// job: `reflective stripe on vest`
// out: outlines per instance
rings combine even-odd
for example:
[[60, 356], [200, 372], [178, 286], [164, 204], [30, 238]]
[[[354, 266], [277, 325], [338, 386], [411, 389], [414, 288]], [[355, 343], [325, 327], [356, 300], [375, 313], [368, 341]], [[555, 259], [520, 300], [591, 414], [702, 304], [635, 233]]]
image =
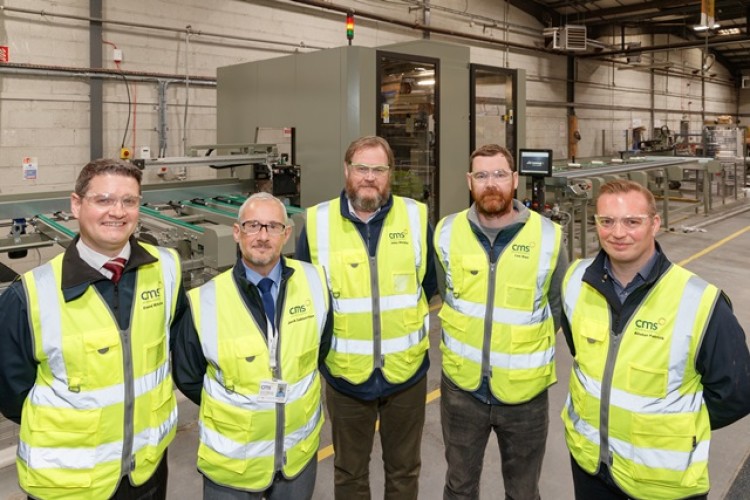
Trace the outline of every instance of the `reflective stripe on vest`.
[[616, 483], [629, 495], [636, 498], [665, 499], [699, 495], [709, 490], [707, 464], [710, 439], [710, 428], [699, 375], [695, 369], [695, 357], [719, 293], [717, 289], [686, 270], [673, 265], [660, 277], [613, 344], [607, 303], [602, 295], [581, 279], [592, 260], [576, 262], [568, 271], [563, 288], [564, 305], [576, 344], [576, 359], [570, 376], [570, 391], [562, 414], [566, 427], [566, 440], [571, 453], [581, 467], [589, 473], [595, 472], [601, 460], [607, 460]]
[[[250, 443], [239, 443], [220, 434], [205, 426], [203, 422], [199, 422], [200, 426], [200, 438], [202, 443], [224, 456], [238, 460], [243, 460], [273, 456], [275, 452], [275, 440], [257, 441]], [[291, 449], [309, 437], [316, 429], [322, 418], [322, 408], [319, 404], [313, 417], [303, 426], [284, 437], [284, 449]]]
[[[490, 365], [494, 367], [506, 369], [517, 369], [538, 368], [547, 365], [553, 361], [555, 351], [553, 347], [543, 351], [530, 354], [514, 355], [506, 353], [491, 352], [489, 357]], [[461, 354], [461, 356], [478, 364], [482, 364], [482, 351], [459, 341], [450, 336], [447, 332], [443, 331], [442, 338], [443, 342], [448, 349]]]
[[[17, 455], [22, 460], [32, 469], [62, 468], [74, 470], [79, 469], [93, 469], [98, 463], [119, 460], [122, 454], [122, 442], [106, 443], [93, 448], [57, 448], [31, 447], [23, 441], [19, 441]], [[178, 412], [176, 406], [172, 411], [168, 420], [161, 425], [156, 433], [148, 429], [134, 436], [133, 452], [139, 451], [147, 446], [157, 446], [161, 440], [167, 437], [178, 420]], [[62, 456], [65, 462], [60, 462]]]
[[[380, 351], [382, 355], [399, 353], [419, 344], [425, 338], [425, 333], [429, 327], [428, 320], [426, 317], [422, 328], [399, 338], [382, 340]], [[373, 355], [373, 345], [372, 341], [348, 339], [335, 336], [331, 340], [331, 349], [338, 352], [343, 352], [360, 355]]]
[[[445, 218], [438, 225], [435, 244], [440, 261], [445, 271], [445, 301], [439, 317], [443, 320], [442, 343], [444, 373], [461, 389], [469, 391], [479, 387], [482, 376], [489, 376], [493, 395], [506, 403], [518, 403], [530, 400], [554, 382], [554, 327], [547, 295], [561, 246], [561, 231], [557, 226], [533, 213], [514, 239], [501, 254], [492, 267], [486, 250], [473, 234], [466, 210]], [[509, 304], [509, 290], [514, 287], [529, 292], [523, 304]]]
[[[707, 461], [709, 456], [709, 440], [698, 442], [694, 450], [687, 452], [673, 451], [642, 447], [637, 447], [625, 441], [610, 437], [609, 442], [611, 448], [618, 455], [626, 457], [638, 457], [638, 463], [654, 469], [663, 468], [678, 471], [684, 471], [685, 465], [692, 461]], [[576, 414], [570, 402], [570, 395], [568, 395], [564, 409], [573, 423], [577, 432], [591, 442], [598, 446], [600, 442], [600, 431], [583, 420]]]

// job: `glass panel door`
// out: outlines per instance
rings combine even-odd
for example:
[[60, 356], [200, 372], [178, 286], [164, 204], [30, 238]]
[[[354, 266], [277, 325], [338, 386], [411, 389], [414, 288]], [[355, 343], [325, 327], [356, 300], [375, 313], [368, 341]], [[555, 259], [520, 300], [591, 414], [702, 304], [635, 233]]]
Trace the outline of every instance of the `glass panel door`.
[[514, 70], [477, 65], [471, 65], [471, 138], [470, 145], [472, 151], [483, 145], [490, 144], [498, 144], [505, 147], [515, 156], [517, 147], [514, 123], [514, 111], [513, 92]]
[[438, 202], [438, 158], [437, 143], [438, 129], [437, 108], [439, 83], [438, 78], [439, 71], [438, 60], [378, 51], [377, 84], [379, 89], [378, 98], [378, 108], [380, 112], [376, 133], [387, 140], [393, 150], [395, 158], [395, 168], [392, 174], [392, 193], [408, 197], [427, 203], [430, 221], [436, 223]]

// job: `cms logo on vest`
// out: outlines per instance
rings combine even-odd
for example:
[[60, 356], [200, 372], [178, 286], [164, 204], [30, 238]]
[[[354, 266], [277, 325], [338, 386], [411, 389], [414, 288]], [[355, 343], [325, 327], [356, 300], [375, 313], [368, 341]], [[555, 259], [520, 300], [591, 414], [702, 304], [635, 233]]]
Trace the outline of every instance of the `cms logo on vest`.
[[160, 288], [155, 288], [157, 289], [148, 290], [141, 292], [140, 297], [142, 300], [146, 301], [155, 300], [160, 298]]
[[523, 259], [527, 260], [530, 259], [530, 254], [535, 245], [533, 242], [530, 242], [525, 244], [515, 243], [511, 245], [511, 249], [513, 252], [514, 257]]
[[307, 313], [310, 308], [311, 304], [312, 303], [308, 300], [304, 302], [304, 303], [292, 306], [288, 309], [288, 313], [293, 316], [295, 315]]
[[636, 328], [645, 330], [654, 331], [658, 331], [659, 327], [664, 325], [666, 321], [664, 318], [661, 318], [656, 321], [652, 321], [640, 319], [636, 319], [634, 324]]
[[405, 229], [401, 231], [392, 231], [388, 232], [388, 238], [392, 244], [406, 244], [407, 242], [406, 240], [408, 236], [408, 231], [409, 230]]
[[512, 251], [516, 252], [529, 253], [535, 246], [533, 242], [526, 244], [513, 244], [511, 247]]

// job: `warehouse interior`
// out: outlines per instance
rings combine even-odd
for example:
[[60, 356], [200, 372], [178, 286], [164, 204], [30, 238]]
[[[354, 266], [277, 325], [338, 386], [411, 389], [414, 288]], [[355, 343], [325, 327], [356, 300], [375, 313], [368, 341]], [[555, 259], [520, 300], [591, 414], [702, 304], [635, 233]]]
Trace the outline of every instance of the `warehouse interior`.
[[[623, 0], [220, 0], [84, 1], [2, 0], [0, 10], [0, 295], [16, 277], [64, 251], [78, 232], [69, 196], [80, 169], [91, 160], [102, 157], [127, 159], [143, 169], [144, 187], [138, 232], [141, 239], [177, 249], [184, 266], [186, 288], [200, 285], [233, 265], [237, 254], [231, 231], [241, 204], [251, 192], [269, 191], [282, 199], [298, 232], [305, 208], [337, 196], [344, 184], [343, 155], [350, 141], [367, 134], [385, 137], [394, 150], [393, 192], [427, 203], [430, 222], [468, 207], [469, 193], [464, 180], [471, 150], [493, 142], [512, 150], [523, 173], [516, 198], [561, 225], [570, 259], [591, 256], [598, 248], [592, 217], [599, 186], [616, 177], [630, 178], [653, 191], [663, 223], [659, 241], [670, 258], [716, 284], [729, 295], [745, 332], [750, 332], [749, 292], [741, 285], [750, 278], [747, 254], [750, 242], [750, 0], [659, 1]], [[747, 498], [750, 478], [750, 423], [747, 418], [717, 433], [711, 452], [712, 499]], [[439, 298], [432, 299], [431, 357], [420, 498], [439, 498], [445, 471], [439, 416]], [[544, 498], [574, 498], [560, 418], [571, 360], [563, 339], [558, 338], [558, 384], [551, 389], [550, 429], [541, 487]], [[196, 498], [201, 482], [195, 467], [197, 408], [182, 398], [178, 439], [170, 448], [170, 498]], [[16, 482], [14, 459], [19, 426], [0, 417], [0, 498], [25, 498]], [[333, 498], [331, 433], [323, 430], [315, 498]], [[482, 482], [483, 498], [496, 498], [503, 489], [496, 446], [489, 445]], [[376, 450], [371, 466], [375, 496], [382, 496], [382, 463]], [[292, 237], [284, 250], [293, 253]]]

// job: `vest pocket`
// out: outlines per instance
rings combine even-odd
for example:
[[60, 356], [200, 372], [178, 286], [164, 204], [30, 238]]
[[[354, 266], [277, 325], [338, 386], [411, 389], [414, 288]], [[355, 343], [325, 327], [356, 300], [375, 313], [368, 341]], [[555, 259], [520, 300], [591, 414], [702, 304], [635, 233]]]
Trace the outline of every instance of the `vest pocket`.
[[317, 345], [301, 353], [297, 357], [297, 367], [298, 373], [303, 374], [307, 374], [317, 366], [317, 360], [319, 352], [319, 346]]
[[668, 372], [664, 369], [656, 369], [649, 367], [638, 365], [634, 363], [630, 363], [628, 367], [628, 372], [626, 384], [628, 392], [640, 395], [661, 398], [665, 397], [667, 390], [667, 380]]
[[250, 433], [253, 417], [253, 412], [230, 409], [212, 401], [209, 405], [203, 404], [201, 408], [203, 425], [212, 432], [206, 436], [201, 435], [201, 444], [198, 450], [198, 457], [211, 464], [217, 470], [225, 469], [238, 474], [244, 473], [247, 469], [249, 457], [244, 456], [244, 450], [250, 442]]
[[79, 389], [107, 387], [120, 382], [122, 369], [122, 353], [121, 340], [118, 332], [112, 329], [86, 331], [83, 336], [85, 355], [85, 379], [81, 381]]
[[340, 273], [330, 273], [332, 284], [332, 290], [335, 298], [337, 293], [344, 297], [358, 297], [362, 296], [363, 285], [369, 285], [369, 267], [366, 257], [358, 250], [352, 250], [339, 252], [331, 258], [337, 258], [340, 263], [336, 268], [344, 270]]
[[552, 343], [552, 338], [550, 334], [546, 333], [546, 329], [537, 327], [530, 329], [521, 327], [517, 327], [510, 330], [511, 340], [512, 367], [508, 372], [508, 380], [530, 380], [549, 377], [553, 371], [553, 364], [547, 361]]
[[535, 288], [516, 285], [508, 285], [504, 287], [504, 292], [501, 301], [502, 306], [507, 308], [528, 311], [533, 309], [536, 292]]
[[483, 294], [487, 286], [488, 273], [486, 255], [481, 255], [465, 255], [461, 257], [460, 266], [453, 267], [453, 281], [454, 287], [453, 292], [456, 297], [473, 292]]
[[[260, 340], [254, 341], [248, 336], [226, 341], [220, 341], [220, 363], [223, 369], [224, 381], [228, 390], [243, 393], [252, 393], [258, 390], [258, 381], [270, 376], [268, 353], [266, 346], [261, 344]], [[226, 362], [221, 361], [226, 358]]]
[[167, 337], [164, 333], [159, 339], [150, 343], [145, 345], [143, 349], [144, 353], [144, 367], [147, 374], [161, 367], [167, 361], [167, 350], [166, 341]]
[[468, 324], [468, 318], [464, 315], [458, 313], [449, 306], [443, 305], [438, 315], [442, 323], [442, 327], [445, 331], [443, 335], [448, 335], [450, 345], [446, 344], [445, 336], [439, 345], [443, 355], [442, 361], [445, 368], [453, 373], [456, 373], [448, 367], [452, 366], [456, 369], [463, 367], [464, 361], [464, 347], [468, 341], [468, 335], [466, 331]]
[[[28, 466], [26, 473], [25, 484], [29, 486], [74, 488], [87, 487], [92, 484], [91, 472], [97, 465], [95, 448], [99, 443], [98, 433], [101, 416], [101, 409], [82, 410], [73, 410], [64, 408], [38, 407], [28, 404], [24, 410], [24, 421], [28, 415], [29, 436], [28, 441]], [[64, 464], [75, 464], [76, 468], [62, 470]]]
[[630, 459], [633, 478], [641, 481], [672, 486], [679, 485], [687, 487], [695, 487], [701, 474], [694, 470], [688, 471], [696, 445], [696, 432], [694, 415], [690, 414], [654, 415], [632, 414], [632, 455]]
[[160, 386], [153, 390], [151, 396], [150, 429], [151, 438], [149, 441], [148, 452], [144, 459], [154, 462], [161, 458], [171, 439], [166, 439], [171, 427], [170, 417], [176, 405], [176, 401], [172, 384], [171, 379], [167, 379], [160, 384]]

